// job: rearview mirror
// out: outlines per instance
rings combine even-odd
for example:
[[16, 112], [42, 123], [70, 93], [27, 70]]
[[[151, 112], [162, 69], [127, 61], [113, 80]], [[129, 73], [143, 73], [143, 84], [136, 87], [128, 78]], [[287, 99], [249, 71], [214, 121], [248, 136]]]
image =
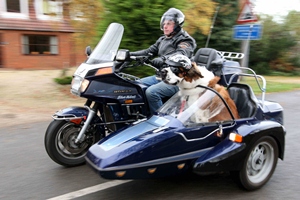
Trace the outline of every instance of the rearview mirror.
[[89, 46], [87, 46], [85, 50], [85, 54], [88, 56], [90, 56], [90, 55], [92, 52], [91, 47]]
[[125, 49], [122, 49], [118, 50], [116, 57], [116, 60], [119, 61], [123, 61], [130, 60], [130, 57], [129, 50]]

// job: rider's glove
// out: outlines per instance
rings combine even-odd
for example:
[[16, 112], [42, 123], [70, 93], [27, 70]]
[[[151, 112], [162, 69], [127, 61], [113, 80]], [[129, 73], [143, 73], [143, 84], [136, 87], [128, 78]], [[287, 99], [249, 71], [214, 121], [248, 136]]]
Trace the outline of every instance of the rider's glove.
[[156, 58], [151, 61], [152, 65], [158, 69], [160, 69], [163, 65], [164, 63], [164, 59], [161, 57], [157, 57], [159, 58]]
[[144, 61], [146, 64], [152, 64], [152, 62], [149, 58], [145, 58]]

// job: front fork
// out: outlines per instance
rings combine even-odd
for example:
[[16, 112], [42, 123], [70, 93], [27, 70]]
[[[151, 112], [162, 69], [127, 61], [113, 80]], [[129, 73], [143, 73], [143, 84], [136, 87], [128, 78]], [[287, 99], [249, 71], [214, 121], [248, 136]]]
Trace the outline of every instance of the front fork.
[[84, 107], [88, 109], [89, 111], [89, 113], [86, 120], [85, 120], [84, 124], [77, 137], [75, 140], [76, 145], [77, 144], [82, 142], [83, 140], [84, 142], [85, 134], [85, 133], [92, 120], [97, 112], [99, 107], [99, 105], [96, 101], [94, 104], [92, 108], [90, 106], [92, 102], [93, 101], [88, 100], [85, 105]]

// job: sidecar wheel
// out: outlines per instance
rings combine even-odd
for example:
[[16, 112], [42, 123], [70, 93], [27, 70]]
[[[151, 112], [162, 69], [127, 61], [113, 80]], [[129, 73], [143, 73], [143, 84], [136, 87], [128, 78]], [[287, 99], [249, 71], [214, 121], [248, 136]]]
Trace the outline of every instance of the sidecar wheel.
[[232, 177], [238, 184], [238, 185], [247, 190], [251, 191], [259, 188], [266, 184], [271, 177], [276, 167], [278, 158], [278, 147], [276, 141], [272, 137], [266, 136], [256, 141], [254, 145], [253, 145], [244, 161], [243, 167], [241, 171], [231, 172]]
[[75, 144], [75, 140], [80, 131], [82, 125], [78, 125], [68, 121], [56, 120], [51, 122], [46, 131], [44, 140], [45, 148], [50, 158], [57, 163], [61, 165], [69, 167], [81, 165], [85, 163], [85, 156], [90, 146], [91, 146], [95, 143], [100, 140], [101, 134], [97, 132], [97, 128], [89, 129], [87, 132], [85, 141], [79, 144]]

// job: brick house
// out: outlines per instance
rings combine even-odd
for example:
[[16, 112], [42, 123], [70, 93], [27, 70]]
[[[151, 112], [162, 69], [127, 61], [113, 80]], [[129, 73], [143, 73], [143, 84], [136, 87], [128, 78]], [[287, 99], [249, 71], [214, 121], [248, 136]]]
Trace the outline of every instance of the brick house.
[[84, 54], [84, 47], [76, 47], [74, 42], [72, 40], [72, 36], [75, 31], [70, 24], [70, 18], [66, 17], [64, 2], [68, 2], [65, 0], [0, 0], [0, 68], [27, 69], [58, 69], [71, 66], [75, 66], [82, 62], [86, 58]]

